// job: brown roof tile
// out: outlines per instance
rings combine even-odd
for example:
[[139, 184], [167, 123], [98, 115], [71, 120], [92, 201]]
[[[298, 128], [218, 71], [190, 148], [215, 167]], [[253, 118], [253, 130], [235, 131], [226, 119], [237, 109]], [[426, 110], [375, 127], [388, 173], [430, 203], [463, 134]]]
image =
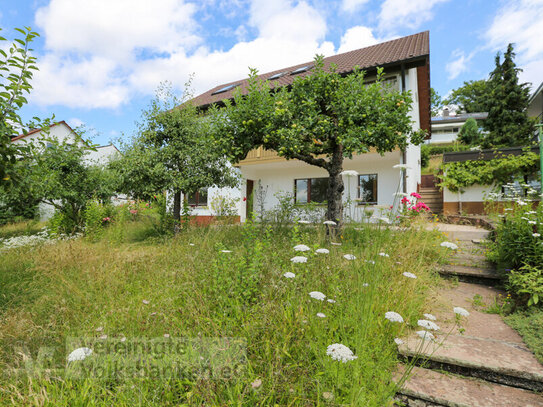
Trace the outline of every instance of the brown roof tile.
[[[337, 65], [337, 71], [340, 73], [347, 73], [352, 71], [356, 65], [362, 69], [373, 68], [429, 55], [429, 31], [423, 32], [367, 47], [328, 57], [324, 59], [325, 68], [333, 63]], [[195, 97], [192, 101], [196, 106], [205, 106], [232, 97], [235, 88], [216, 94], [213, 93], [231, 84], [239, 84], [243, 91], [247, 84], [247, 78], [244, 79], [222, 84], [215, 87]], [[306, 62], [259, 75], [261, 79], [266, 80], [278, 73], [288, 72], [278, 79], [270, 81], [272, 87], [291, 85], [296, 77], [301, 77], [310, 74], [310, 71], [294, 75], [289, 74], [296, 69], [312, 64], [312, 62]]]

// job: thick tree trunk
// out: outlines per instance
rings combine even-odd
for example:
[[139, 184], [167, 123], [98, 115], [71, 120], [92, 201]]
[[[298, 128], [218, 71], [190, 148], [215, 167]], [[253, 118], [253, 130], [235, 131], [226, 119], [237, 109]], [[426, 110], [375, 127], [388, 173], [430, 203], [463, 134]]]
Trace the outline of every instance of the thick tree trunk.
[[176, 191], [174, 192], [173, 211], [173, 217], [176, 222], [179, 222], [181, 218], [181, 191]]
[[343, 209], [342, 196], [344, 189], [344, 185], [341, 173], [343, 169], [342, 167], [343, 161], [343, 155], [341, 146], [338, 147], [333, 155], [328, 167], [329, 176], [329, 184], [327, 192], [327, 199], [328, 203], [327, 210], [326, 219], [331, 220], [337, 223], [338, 227], [340, 227], [343, 221]]

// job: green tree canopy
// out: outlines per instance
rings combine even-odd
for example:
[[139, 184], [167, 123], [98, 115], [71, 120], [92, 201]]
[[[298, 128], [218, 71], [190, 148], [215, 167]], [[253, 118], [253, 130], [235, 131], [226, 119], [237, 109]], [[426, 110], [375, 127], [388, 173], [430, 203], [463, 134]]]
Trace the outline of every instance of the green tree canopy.
[[458, 140], [464, 144], [469, 145], [480, 145], [482, 139], [480, 130], [476, 120], [473, 118], [469, 118], [462, 127], [458, 135]]
[[520, 84], [518, 75], [521, 71], [514, 62], [515, 55], [512, 44], [509, 44], [501, 62], [501, 57], [498, 52], [495, 61], [495, 68], [491, 74], [488, 82], [489, 92], [484, 99], [488, 108], [488, 116], [483, 125], [487, 133], [483, 140], [483, 147], [516, 146], [529, 145], [535, 131], [533, 121], [527, 117], [526, 110], [528, 106], [529, 94], [529, 87], [527, 83]]
[[271, 93], [269, 84], [258, 79], [256, 70], [251, 70], [247, 95], [243, 95], [239, 90], [235, 93], [233, 102], [226, 100], [226, 109], [214, 108], [215, 141], [235, 162], [244, 159], [249, 151], [260, 146], [276, 152], [287, 159], [296, 159], [324, 169], [329, 173], [329, 183], [327, 193], [327, 219], [341, 222], [343, 210], [342, 202], [343, 182], [341, 174], [344, 158], [352, 158], [353, 154], [364, 154], [373, 149], [380, 154], [399, 148], [404, 150], [410, 141], [417, 144], [422, 142], [424, 135], [423, 131], [413, 131], [411, 119], [408, 114], [411, 108], [412, 100], [410, 93], [386, 88], [382, 81], [384, 71], [379, 68], [376, 81], [370, 84], [365, 83], [365, 73], [356, 68], [351, 75], [341, 76], [332, 65], [328, 70], [324, 68], [323, 57], [317, 56], [312, 74], [296, 78], [289, 90], [285, 86]]
[[487, 112], [488, 110], [487, 102], [489, 91], [488, 82], [485, 80], [473, 80], [464, 82], [463, 86], [453, 90], [449, 96], [449, 97], [444, 100], [444, 104], [447, 105], [453, 104], [458, 106], [462, 110], [466, 111], [467, 113], [482, 112]]
[[0, 36], [0, 184], [11, 183], [13, 176], [13, 171], [17, 158], [24, 154], [25, 146], [19, 146], [12, 143], [11, 138], [22, 132], [26, 132], [25, 128], [37, 126], [38, 119], [34, 117], [34, 124], [24, 124], [19, 114], [19, 109], [28, 102], [24, 94], [29, 94], [32, 88], [30, 82], [33, 76], [33, 71], [37, 70], [36, 57], [32, 56], [32, 49], [29, 48], [30, 44], [38, 35], [28, 27], [24, 29], [15, 29], [22, 37], [16, 38], [9, 47], [4, 47], [3, 43], [7, 41], [4, 37]]
[[443, 108], [444, 106], [444, 102], [442, 98], [434, 88], [430, 88], [431, 100], [431, 115], [433, 116], [437, 116], [439, 112], [439, 110]]
[[166, 190], [174, 191], [174, 218], [180, 220], [181, 193], [190, 194], [207, 187], [215, 186], [220, 187], [237, 186], [239, 178], [225, 156], [213, 143], [211, 136], [210, 121], [196, 110], [191, 101], [190, 81], [187, 85], [182, 99], [177, 98], [173, 93], [169, 84], [163, 84], [158, 88], [156, 96], [152, 101], [148, 109], [143, 112], [140, 126], [131, 143], [123, 148], [123, 154], [119, 159], [111, 164], [121, 178], [120, 190], [134, 197], [146, 198], [154, 193]]

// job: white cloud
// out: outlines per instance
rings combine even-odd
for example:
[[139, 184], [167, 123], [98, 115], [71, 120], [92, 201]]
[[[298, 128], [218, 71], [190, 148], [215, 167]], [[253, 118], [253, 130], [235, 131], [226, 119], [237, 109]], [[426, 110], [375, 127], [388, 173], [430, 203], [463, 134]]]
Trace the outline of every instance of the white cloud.
[[198, 44], [200, 39], [193, 33], [196, 27], [192, 16], [196, 10], [195, 6], [178, 0], [156, 0], [152, 2], [145, 0], [51, 0], [48, 5], [37, 10], [35, 18], [37, 24], [45, 34], [45, 44], [48, 49], [58, 51], [90, 53], [117, 58], [128, 57], [135, 51], [144, 50], [159, 52], [171, 52], [183, 46]]
[[543, 79], [541, 75], [543, 71], [543, 36], [543, 0], [514, 0], [506, 3], [503, 7], [499, 9], [485, 35], [489, 47], [494, 51], [500, 50], [504, 51], [508, 43], [515, 43], [515, 51], [518, 55], [516, 62], [524, 71], [520, 76], [521, 80], [531, 82], [537, 86]]
[[404, 27], [412, 29], [418, 28], [421, 24], [431, 19], [433, 16], [432, 8], [437, 4], [445, 2], [450, 0], [386, 0], [382, 4], [379, 16], [379, 29], [389, 32], [393, 32], [395, 28]]
[[447, 63], [445, 68], [448, 74], [448, 79], [454, 79], [464, 72], [468, 71], [468, 64], [472, 58], [474, 54], [467, 55], [467, 57], [463, 51], [457, 49], [457, 50], [453, 51], [452, 54], [453, 60]]
[[73, 128], [79, 127], [85, 124], [81, 119], [77, 118], [74, 117], [67, 120], [67, 123]]
[[342, 37], [340, 41], [340, 46], [338, 50], [340, 53], [349, 51], [369, 46], [374, 45], [382, 41], [374, 37], [371, 29], [367, 27], [363, 26], [356, 26], [348, 29]]
[[341, 5], [341, 9], [344, 11], [349, 12], [354, 12], [368, 2], [370, 0], [343, 0]]
[[[170, 80], [180, 90], [191, 73], [195, 73], [194, 89], [197, 94], [221, 83], [247, 77], [249, 65], [263, 72], [310, 60], [318, 53], [329, 55], [334, 53], [334, 44], [324, 41], [327, 28], [325, 17], [305, 1], [295, 2], [288, 0], [252, 0], [248, 21], [241, 23], [256, 30], [258, 36], [250, 41], [243, 41], [226, 50], [210, 50], [196, 34], [201, 28], [195, 20], [195, 8], [178, 0], [155, 0], [152, 4], [145, 0], [119, 0], [109, 3], [105, 0], [51, 0], [48, 6], [39, 9], [35, 17], [46, 41], [46, 54], [39, 59], [40, 72], [36, 73], [32, 102], [43, 105], [64, 105], [81, 108], [118, 108], [136, 94], [152, 95], [160, 81]], [[239, 30], [239, 37], [247, 36], [246, 31]]]

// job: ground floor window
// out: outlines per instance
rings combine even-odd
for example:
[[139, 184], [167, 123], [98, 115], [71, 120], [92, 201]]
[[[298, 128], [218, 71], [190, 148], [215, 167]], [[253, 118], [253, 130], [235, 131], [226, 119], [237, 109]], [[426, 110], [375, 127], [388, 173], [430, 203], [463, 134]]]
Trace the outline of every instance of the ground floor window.
[[377, 174], [365, 174], [363, 175], [359, 175], [358, 184], [358, 198], [361, 204], [377, 204]]
[[193, 206], [207, 206], [208, 202], [208, 190], [207, 188], [203, 188], [192, 194], [187, 194], [187, 201], [188, 205]]
[[296, 179], [294, 187], [295, 189], [295, 203], [300, 204], [308, 203], [312, 202], [317, 203], [322, 203], [326, 201], [326, 195], [328, 187], [329, 178], [312, 178]]

